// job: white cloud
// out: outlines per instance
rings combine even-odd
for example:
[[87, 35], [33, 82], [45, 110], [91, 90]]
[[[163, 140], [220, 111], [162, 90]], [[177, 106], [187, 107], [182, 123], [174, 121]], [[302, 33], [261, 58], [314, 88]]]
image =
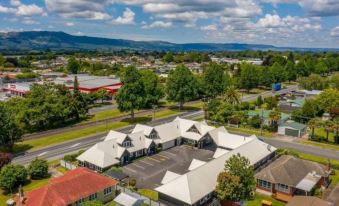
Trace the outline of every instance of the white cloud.
[[217, 25], [213, 24], [209, 24], [211, 25], [202, 26], [201, 29], [201, 30], [210, 32], [213, 31], [217, 31], [218, 30]]
[[11, 0], [10, 3], [12, 6], [20, 6], [22, 4], [20, 0]]
[[331, 35], [333, 37], [339, 37], [339, 26], [336, 27], [331, 30], [330, 36]]
[[154, 21], [156, 22], [154, 22], [149, 25], [143, 25], [142, 27], [143, 29], [156, 28], [169, 28], [173, 26], [172, 22]]
[[258, 24], [263, 27], [270, 28], [278, 27], [282, 25], [282, 21], [280, 17], [281, 16], [275, 15], [277, 14], [272, 15], [270, 14], [266, 14], [264, 18], [259, 19]]
[[5, 7], [1, 5], [0, 6], [0, 13], [14, 13], [16, 10], [13, 8]]
[[66, 22], [65, 25], [69, 27], [76, 25], [72, 22]]
[[42, 15], [46, 15], [46, 14], [41, 7], [40, 7], [35, 4], [28, 5], [20, 4], [17, 8], [16, 15], [21, 16], [25, 16]]
[[20, 21], [24, 24], [30, 25], [34, 25], [39, 24], [39, 22], [35, 20], [33, 20], [33, 19], [29, 17], [26, 17], [22, 19], [24, 20]]
[[127, 8], [126, 7], [125, 11], [124, 11], [122, 16], [120, 16], [113, 20], [112, 21], [113, 24], [122, 24], [124, 25], [135, 24], [134, 20], [135, 14], [131, 9]]
[[93, 20], [106, 20], [111, 18], [109, 14], [105, 11], [105, 6], [110, 3], [112, 3], [112, 0], [45, 0], [45, 4], [48, 10], [48, 11], [58, 13], [61, 17], [66, 18], [81, 18]]

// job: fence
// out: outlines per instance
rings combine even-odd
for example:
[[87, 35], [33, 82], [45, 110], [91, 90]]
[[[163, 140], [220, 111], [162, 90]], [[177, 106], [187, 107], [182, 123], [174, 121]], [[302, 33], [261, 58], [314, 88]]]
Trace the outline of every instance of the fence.
[[65, 160], [60, 160], [60, 165], [70, 170], [73, 170], [77, 168], [77, 167], [70, 162], [64, 161]]
[[138, 193], [136, 193], [136, 192], [124, 187], [120, 185], [118, 185], [117, 188], [120, 192], [124, 192], [131, 195], [138, 197], [139, 197], [144, 200], [144, 203], [149, 205], [152, 206], [169, 206], [165, 204], [158, 201], [153, 200], [148, 197], [141, 195]]

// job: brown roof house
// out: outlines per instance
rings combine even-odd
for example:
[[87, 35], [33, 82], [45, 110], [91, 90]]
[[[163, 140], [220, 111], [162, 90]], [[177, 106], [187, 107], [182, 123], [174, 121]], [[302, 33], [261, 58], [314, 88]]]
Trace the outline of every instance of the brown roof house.
[[309, 196], [294, 196], [286, 206], [332, 206], [333, 204], [331, 203], [321, 199], [317, 197]]
[[315, 189], [324, 186], [325, 188], [328, 184], [328, 177], [330, 173], [329, 167], [310, 161], [300, 159], [293, 156], [286, 155], [280, 157], [268, 166], [256, 174], [255, 176], [257, 183], [257, 191], [268, 194], [277, 199], [282, 201], [289, 202], [291, 198], [295, 195], [303, 195], [310, 196]]

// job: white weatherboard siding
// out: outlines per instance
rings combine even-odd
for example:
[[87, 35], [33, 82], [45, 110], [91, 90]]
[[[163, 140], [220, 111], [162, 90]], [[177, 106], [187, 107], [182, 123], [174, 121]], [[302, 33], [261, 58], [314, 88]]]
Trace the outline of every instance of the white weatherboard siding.
[[252, 138], [252, 140], [225, 154], [216, 159], [212, 160], [209, 162], [175, 179], [174, 180], [155, 189], [158, 192], [176, 199], [191, 205], [195, 203], [210, 193], [213, 192], [216, 186], [218, 174], [224, 170], [224, 165], [227, 160], [233, 155], [238, 153], [243, 156], [249, 159], [252, 166], [257, 163], [261, 160], [265, 158], [276, 150], [276, 148], [272, 147], [256, 138]]

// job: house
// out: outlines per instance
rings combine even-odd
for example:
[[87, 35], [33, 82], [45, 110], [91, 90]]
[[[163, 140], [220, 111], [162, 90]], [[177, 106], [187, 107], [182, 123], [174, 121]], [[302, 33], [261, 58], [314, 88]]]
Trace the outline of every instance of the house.
[[303, 124], [290, 120], [278, 126], [278, 134], [283, 135], [291, 136], [295, 137], [299, 137], [299, 138], [306, 134], [306, 132], [307, 126]]
[[305, 98], [299, 98], [295, 99], [289, 99], [285, 101], [281, 101], [278, 106], [279, 110], [286, 112], [292, 112], [299, 109], [303, 106], [305, 102]]
[[139, 196], [137, 196], [132, 193], [127, 193], [123, 192], [119, 194], [114, 200], [117, 206], [141, 206], [144, 202], [144, 200]]
[[288, 206], [332, 206], [332, 204], [331, 203], [321, 199], [317, 197], [309, 196], [295, 196], [285, 205]]
[[268, 194], [277, 199], [283, 201], [287, 202], [291, 200], [294, 195], [311, 195], [313, 189], [323, 186], [326, 187], [328, 184], [328, 178], [330, 173], [329, 169], [325, 166], [317, 163], [305, 160], [302, 160], [293, 156], [286, 155], [280, 157], [268, 166], [256, 174], [255, 176], [257, 183], [257, 191], [262, 192]]
[[[258, 116], [262, 118], [263, 118], [263, 124], [266, 125], [270, 125], [271, 121], [269, 116], [272, 111], [273, 110], [251, 110], [247, 112], [249, 113], [248, 114], [249, 118], [253, 118], [254, 116]], [[285, 113], [281, 112], [281, 116], [277, 123], [278, 125], [282, 124], [287, 121], [290, 117], [290, 115]]]
[[21, 195], [16, 197], [15, 200], [17, 205], [26, 206], [77, 206], [82, 204], [83, 202], [91, 200], [98, 200], [104, 203], [108, 202], [114, 199], [115, 195], [116, 186], [118, 182], [107, 177], [98, 174], [86, 168], [78, 168], [68, 172], [63, 176], [51, 179], [47, 185], [35, 190], [29, 192], [25, 192]]
[[[214, 200], [213, 194], [217, 183], [217, 177], [224, 169], [224, 164], [232, 155], [239, 154], [248, 158], [251, 164], [257, 169], [268, 163], [275, 155], [276, 148], [269, 145], [252, 136], [250, 139], [232, 150], [224, 151], [226, 152], [220, 154], [214, 159], [208, 162], [193, 160], [190, 166], [190, 170], [186, 173], [181, 175], [171, 172], [167, 172], [161, 182], [163, 184], [155, 189], [159, 194], [160, 201], [170, 206], [179, 205], [192, 205], [197, 206], [209, 204]], [[239, 138], [244, 138], [240, 136]]]
[[89, 149], [78, 157], [79, 165], [101, 172], [115, 165], [123, 165], [128, 163], [134, 159], [146, 155], [151, 155], [155, 153], [157, 149], [166, 150], [172, 147], [183, 144], [191, 145], [198, 148], [202, 148], [208, 146], [214, 146], [219, 148], [219, 153], [223, 150], [227, 151], [235, 148], [244, 143], [249, 141], [254, 137], [245, 137], [228, 133], [223, 126], [218, 128], [209, 126], [204, 122], [198, 122], [177, 117], [176, 119], [171, 122], [153, 127], [147, 125], [137, 124], [130, 134], [126, 134], [114, 131], [110, 131], [103, 142], [98, 143]]

